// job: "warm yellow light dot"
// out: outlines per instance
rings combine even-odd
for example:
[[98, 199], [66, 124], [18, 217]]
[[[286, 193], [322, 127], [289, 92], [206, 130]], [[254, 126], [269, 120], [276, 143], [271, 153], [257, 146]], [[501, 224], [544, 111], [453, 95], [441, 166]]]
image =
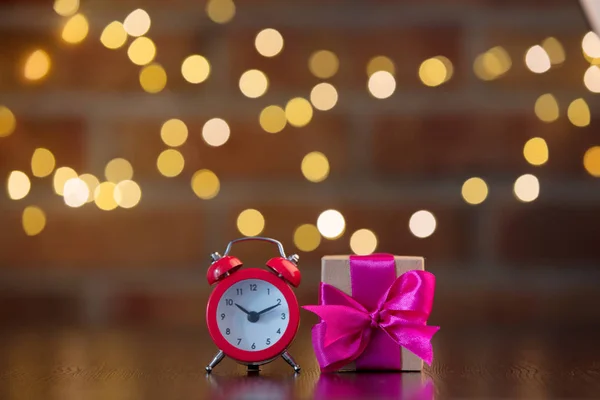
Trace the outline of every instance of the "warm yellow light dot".
[[474, 177], [465, 181], [462, 187], [461, 193], [464, 200], [469, 204], [475, 205], [480, 204], [487, 198], [488, 192], [488, 187], [484, 180], [478, 177]]
[[596, 33], [590, 31], [583, 37], [582, 42], [582, 49], [587, 56], [591, 58], [600, 58], [600, 39]]
[[336, 210], [331, 209], [325, 211], [320, 214], [317, 220], [317, 227], [322, 236], [328, 239], [336, 239], [342, 236], [344, 232], [345, 228], [345, 220], [343, 216], [340, 212]]
[[392, 60], [385, 56], [376, 56], [371, 59], [368, 63], [366, 69], [368, 77], [369, 76], [378, 71], [384, 71], [388, 72], [393, 75], [395, 74], [395, 66]]
[[261, 111], [259, 118], [259, 122], [263, 130], [269, 133], [277, 133], [284, 129], [287, 123], [286, 115], [284, 109], [278, 106], [272, 105], [268, 106]]
[[284, 41], [282, 35], [276, 30], [271, 28], [267, 28], [260, 31], [257, 35], [255, 39], [255, 47], [259, 54], [265, 57], [274, 57], [282, 51], [284, 45]]
[[100, 40], [105, 47], [109, 49], [117, 49], [121, 47], [126, 43], [127, 39], [127, 33], [122, 23], [118, 21], [113, 21], [105, 27], [101, 35]]
[[332, 109], [336, 104], [338, 100], [338, 95], [337, 91], [334, 86], [328, 83], [319, 83], [312, 88], [310, 95], [310, 100], [313, 106], [317, 109], [322, 111], [326, 111]]
[[579, 98], [571, 102], [568, 108], [567, 113], [569, 121], [574, 125], [578, 127], [584, 127], [589, 125], [591, 117], [589, 108], [587, 104], [583, 98]]
[[100, 183], [98, 179], [94, 175], [90, 174], [83, 174], [78, 177], [86, 184], [89, 194], [87, 200], [86, 198], [86, 203], [89, 203], [94, 201], [94, 194], [95, 190]]
[[526, 174], [521, 176], [515, 181], [514, 188], [514, 193], [518, 200], [525, 202], [530, 202], [534, 200], [539, 196], [540, 188], [538, 179], [534, 175]]
[[127, 53], [129, 58], [134, 64], [142, 66], [148, 64], [153, 61], [156, 55], [156, 47], [154, 43], [151, 39], [142, 36], [135, 39], [129, 46]]
[[547, 52], [539, 45], [535, 45], [528, 49], [526, 53], [525, 60], [526, 65], [532, 72], [537, 73], [543, 73], [549, 70], [551, 66], [550, 59]]
[[333, 52], [326, 50], [319, 50], [311, 55], [309, 59], [309, 69], [313, 75], [319, 78], [325, 79], [330, 78], [336, 74], [338, 70], [339, 66], [339, 61], [337, 56]]
[[350, 245], [351, 249], [355, 254], [360, 255], [368, 255], [374, 252], [377, 246], [377, 239], [375, 234], [371, 231], [367, 229], [360, 229], [353, 233], [350, 239]]
[[106, 211], [114, 210], [118, 205], [114, 197], [114, 193], [116, 185], [112, 182], [103, 182], [97, 186], [94, 192], [94, 199], [95, 203], [99, 209]]
[[241, 91], [246, 97], [253, 98], [257, 98], [263, 95], [266, 91], [268, 87], [268, 79], [264, 73], [256, 69], [252, 69], [245, 72], [241, 75], [239, 82], [239, 87]]
[[55, 158], [51, 151], [47, 149], [43, 148], [37, 148], [34, 152], [31, 161], [31, 167], [33, 176], [41, 178], [50, 175], [53, 171], [55, 167]]
[[181, 71], [182, 75], [186, 81], [193, 84], [197, 84], [205, 81], [209, 77], [211, 69], [210, 64], [206, 58], [200, 55], [190, 55], [184, 60], [182, 64]]
[[541, 121], [549, 123], [557, 120], [559, 116], [559, 106], [557, 101], [555, 97], [551, 94], [543, 94], [537, 99], [535, 103], [534, 110], [536, 115]]
[[131, 180], [126, 180], [120, 182], [115, 186], [113, 196], [114, 194], [114, 199], [118, 206], [124, 208], [129, 209], [134, 207], [140, 202], [142, 194], [139, 185], [135, 182]]
[[90, 196], [89, 188], [83, 180], [79, 178], [71, 178], [66, 181], [64, 185], [63, 192], [63, 200], [67, 206], [75, 208], [80, 207], [85, 204], [88, 200]]
[[235, 3], [231, 0], [208, 0], [208, 2], [206, 5], [206, 14], [212, 21], [216, 23], [223, 24], [228, 22], [234, 17], [236, 10]]
[[173, 177], [177, 176], [182, 172], [184, 168], [185, 162], [183, 155], [178, 151], [173, 149], [167, 149], [160, 153], [157, 159], [157, 167], [159, 171], [163, 176], [168, 177]]
[[434, 233], [437, 224], [434, 215], [430, 212], [425, 210], [421, 210], [416, 212], [410, 217], [409, 224], [409, 229], [413, 235], [419, 238], [425, 238], [430, 236]]
[[549, 155], [548, 147], [546, 141], [542, 138], [537, 137], [529, 140], [525, 143], [523, 151], [524, 156], [527, 162], [535, 166], [539, 166], [544, 164], [548, 161]]
[[68, 167], [60, 167], [54, 172], [53, 183], [53, 188], [56, 194], [62, 196], [64, 193], [64, 185], [68, 180], [73, 178], [77, 178], [77, 173], [72, 169]]
[[500, 46], [497, 46], [476, 57], [473, 68], [476, 76], [483, 80], [492, 80], [500, 77], [508, 72], [512, 65], [512, 61], [506, 50]]
[[323, 153], [319, 152], [311, 152], [306, 155], [303, 159], [301, 165], [301, 169], [302, 173], [306, 179], [312, 182], [320, 182], [326, 179], [329, 174], [330, 169], [328, 159]]
[[444, 66], [446, 70], [446, 74], [444, 82], [445, 82], [449, 81], [452, 77], [453, 76], [454, 68], [452, 62], [446, 57], [441, 55], [439, 56], [434, 57], [434, 59], [439, 60]]
[[58, 14], [62, 16], [67, 17], [74, 15], [78, 11], [79, 7], [79, 0], [55, 0], [53, 5], [54, 11]]
[[304, 224], [296, 228], [294, 232], [293, 239], [295, 246], [300, 250], [305, 252], [309, 252], [315, 250], [319, 245], [321, 241], [321, 236], [316, 226], [312, 224]]
[[205, 169], [198, 171], [193, 175], [191, 185], [194, 192], [199, 198], [207, 200], [215, 197], [218, 193], [220, 189], [220, 183], [218, 177], [212, 171]]
[[29, 236], [34, 236], [40, 234], [44, 230], [46, 223], [46, 216], [44, 212], [39, 207], [35, 206], [29, 206], [24, 209], [22, 216], [22, 225], [25, 233]]
[[16, 127], [16, 119], [14, 115], [10, 109], [4, 106], [0, 106], [0, 137], [4, 137], [8, 136], [13, 133]]
[[564, 49], [562, 45], [556, 38], [552, 37], [548, 37], [542, 42], [542, 46], [548, 55], [550, 59], [551, 65], [557, 65], [563, 63], [565, 60], [565, 53]]
[[584, 84], [588, 90], [594, 93], [600, 93], [600, 68], [595, 65], [591, 65], [586, 71], [584, 75]]
[[18, 200], [22, 199], [27, 196], [31, 188], [31, 183], [28, 177], [24, 172], [20, 171], [12, 171], [9, 175], [7, 182], [7, 190], [9, 198], [13, 200]]
[[440, 85], [446, 81], [447, 72], [445, 64], [440, 60], [436, 58], [431, 58], [422, 62], [419, 69], [419, 77], [423, 83], [427, 86], [434, 87]]
[[258, 210], [252, 209], [246, 209], [240, 213], [237, 219], [237, 227], [241, 234], [245, 236], [256, 236], [260, 234], [263, 230], [265, 225], [265, 220], [262, 214]]
[[161, 91], [165, 88], [167, 81], [167, 77], [166, 73], [164, 69], [161, 65], [157, 64], [150, 64], [152, 65], [145, 66], [140, 72], [139, 78], [141, 87], [145, 91], [149, 93], [157, 93]]
[[132, 179], [133, 175], [133, 168], [130, 163], [130, 162], [125, 159], [121, 158], [115, 158], [108, 162], [105, 168], [105, 177], [109, 182], [117, 183], [123, 180], [128, 180]]
[[286, 104], [285, 111], [285, 115], [287, 120], [289, 124], [295, 127], [302, 127], [306, 125], [311, 121], [313, 114], [313, 110], [310, 102], [303, 98], [298, 97], [292, 99]]
[[30, 54], [26, 60], [24, 67], [23, 74], [26, 79], [34, 81], [39, 80], [45, 77], [48, 73], [50, 69], [51, 65], [51, 61], [49, 55], [43, 50], [39, 49], [34, 51]]
[[222, 119], [218, 118], [214, 118], [207, 121], [204, 125], [202, 129], [202, 136], [206, 143], [211, 146], [216, 147], [220, 146], [226, 143], [230, 136], [230, 129], [227, 123]]
[[141, 9], [136, 9], [127, 16], [124, 21], [123, 26], [127, 34], [132, 36], [137, 37], [144, 35], [149, 31], [151, 24], [151, 20], [149, 14], [145, 10]]
[[594, 146], [587, 150], [584, 155], [583, 161], [584, 167], [588, 173], [594, 177], [600, 177], [600, 146]]
[[79, 43], [84, 40], [87, 35], [89, 31], [89, 26], [88, 22], [86, 18], [83, 14], [76, 14], [67, 21], [64, 26], [62, 32], [62, 39], [66, 42], [72, 44]]
[[396, 82], [392, 74], [386, 71], [377, 71], [370, 76], [368, 82], [368, 89], [372, 96], [379, 99], [384, 99], [390, 97], [394, 93], [396, 86]]
[[163, 124], [161, 128], [161, 138], [166, 145], [173, 147], [178, 147], [182, 145], [186, 142], [188, 135], [188, 129], [185, 123], [178, 119], [170, 119]]

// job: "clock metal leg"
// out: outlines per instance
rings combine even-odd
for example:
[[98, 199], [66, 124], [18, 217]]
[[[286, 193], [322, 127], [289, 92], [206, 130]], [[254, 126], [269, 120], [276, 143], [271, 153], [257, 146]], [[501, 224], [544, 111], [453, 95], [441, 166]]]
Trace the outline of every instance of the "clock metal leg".
[[212, 369], [218, 365], [223, 359], [225, 355], [223, 351], [219, 351], [217, 354], [205, 369], [207, 373], [211, 373]]
[[296, 373], [299, 373], [301, 369], [299, 365], [298, 365], [287, 351], [286, 351], [282, 354], [282, 358], [293, 368]]

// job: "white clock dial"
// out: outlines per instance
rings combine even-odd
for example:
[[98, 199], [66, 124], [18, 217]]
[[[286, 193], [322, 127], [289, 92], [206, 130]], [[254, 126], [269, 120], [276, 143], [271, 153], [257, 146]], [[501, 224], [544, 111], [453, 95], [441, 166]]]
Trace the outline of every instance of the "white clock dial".
[[289, 323], [289, 306], [282, 292], [271, 283], [258, 279], [247, 279], [238, 282], [225, 291], [218, 304], [216, 317], [218, 322], [218, 328], [225, 339], [236, 348], [247, 351], [259, 351], [271, 347], [284, 335]]

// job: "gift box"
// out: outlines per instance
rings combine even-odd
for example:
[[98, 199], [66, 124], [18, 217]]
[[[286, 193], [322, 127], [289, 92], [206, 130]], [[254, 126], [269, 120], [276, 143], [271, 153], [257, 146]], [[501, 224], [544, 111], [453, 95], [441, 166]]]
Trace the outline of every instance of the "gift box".
[[366, 256], [326, 256], [322, 258], [321, 281], [318, 305], [302, 307], [320, 316], [321, 322], [312, 329], [312, 341], [321, 370], [326, 372], [372, 370], [422, 371], [424, 361], [431, 364], [433, 353], [430, 340], [440, 327], [426, 325], [431, 311], [435, 286], [435, 277], [424, 269], [423, 257], [395, 256], [388, 254], [374, 254]]

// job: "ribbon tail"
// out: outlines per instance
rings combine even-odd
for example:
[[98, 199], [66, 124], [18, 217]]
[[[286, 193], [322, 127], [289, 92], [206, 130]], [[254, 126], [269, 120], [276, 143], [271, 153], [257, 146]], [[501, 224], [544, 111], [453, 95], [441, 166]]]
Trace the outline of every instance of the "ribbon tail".
[[433, 358], [433, 348], [431, 342], [431, 340], [434, 335], [440, 328], [439, 326], [415, 325], [389, 325], [391, 326], [383, 327], [384, 331], [399, 345], [405, 348], [415, 354], [429, 365], [431, 365]]
[[370, 331], [365, 331], [352, 337], [348, 336], [326, 346], [325, 341], [327, 326], [324, 321], [315, 325], [312, 329], [312, 340], [316, 358], [322, 372], [334, 372], [352, 362], [362, 354], [369, 343], [370, 335]]

